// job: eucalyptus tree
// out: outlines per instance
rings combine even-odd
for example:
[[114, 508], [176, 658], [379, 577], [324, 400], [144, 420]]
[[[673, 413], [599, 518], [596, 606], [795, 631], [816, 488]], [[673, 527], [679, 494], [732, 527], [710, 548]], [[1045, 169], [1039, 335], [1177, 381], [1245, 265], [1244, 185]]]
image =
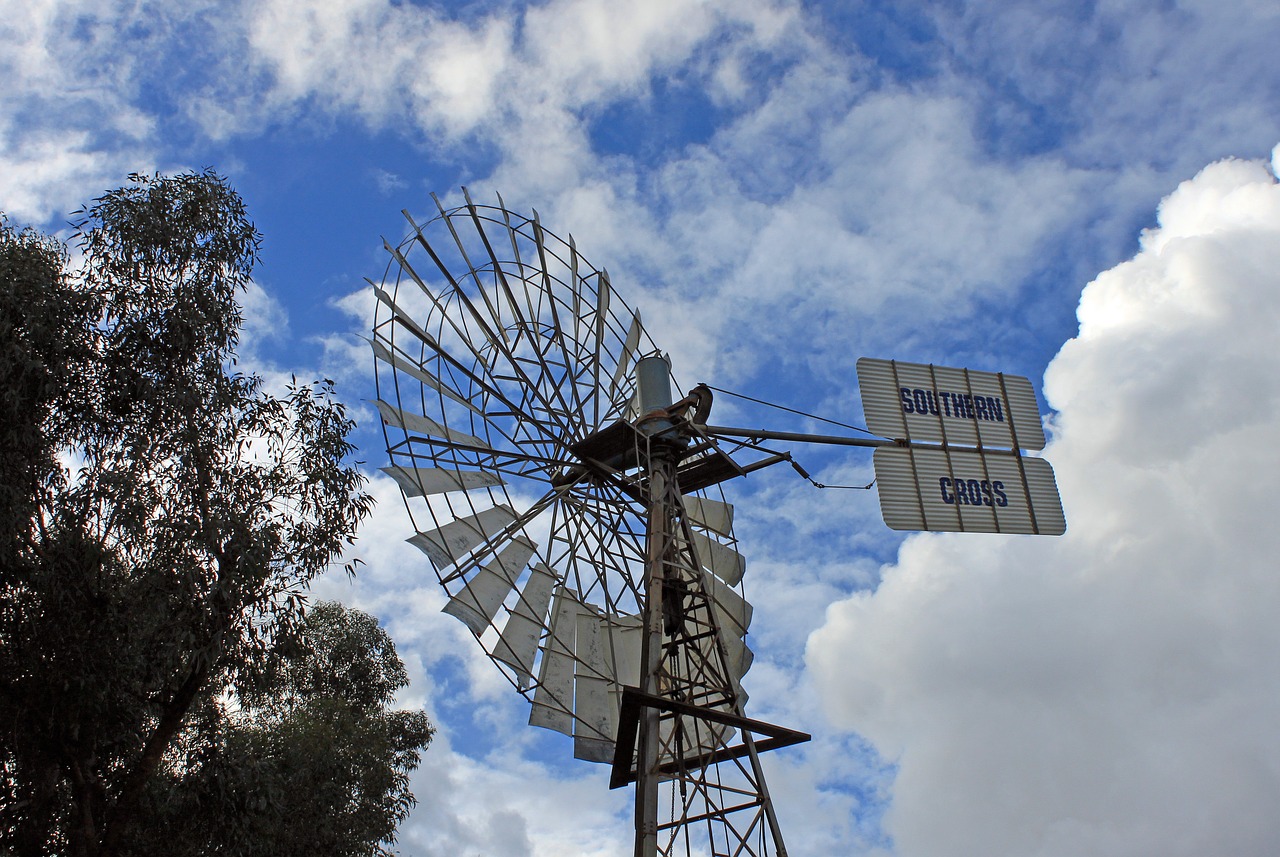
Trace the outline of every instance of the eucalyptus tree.
[[[0, 846], [16, 853], [136, 854], [155, 815], [180, 799], [165, 791], [187, 783], [204, 760], [232, 758], [230, 732], [256, 711], [236, 694], [286, 672], [276, 667], [304, 635], [305, 593], [311, 580], [338, 562], [371, 507], [347, 437], [353, 425], [329, 382], [295, 383], [277, 394], [236, 365], [243, 315], [240, 300], [258, 257], [260, 239], [240, 198], [222, 177], [207, 171], [173, 176], [137, 176], [78, 212], [75, 259], [55, 240], [3, 224], [0, 230], [0, 711]], [[395, 778], [409, 769], [430, 736], [424, 720], [401, 736], [399, 753], [383, 754]], [[260, 722], [275, 730], [301, 730], [303, 706]], [[409, 801], [402, 780], [390, 790]], [[323, 740], [359, 740], [336, 732]]]

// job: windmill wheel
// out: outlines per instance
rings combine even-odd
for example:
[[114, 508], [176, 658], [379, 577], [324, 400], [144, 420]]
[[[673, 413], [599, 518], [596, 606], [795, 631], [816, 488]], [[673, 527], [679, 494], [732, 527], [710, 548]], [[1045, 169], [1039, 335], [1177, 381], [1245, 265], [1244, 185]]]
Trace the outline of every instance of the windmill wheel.
[[[611, 762], [622, 686], [638, 684], [645, 556], [644, 488], [625, 449], [628, 433], [605, 461], [584, 469], [584, 456], [596, 452], [606, 429], [635, 419], [635, 361], [661, 353], [634, 312], [614, 293], [606, 272], [593, 267], [567, 242], [541, 227], [539, 221], [496, 206], [474, 205], [464, 189], [465, 205], [446, 210], [435, 197], [438, 214], [422, 225], [409, 218], [412, 234], [398, 246], [385, 245], [391, 259], [381, 284], [373, 284], [378, 303], [373, 334], [378, 400], [391, 465], [384, 470], [400, 484], [415, 530], [410, 540], [428, 556], [449, 598], [444, 610], [464, 622], [516, 689], [532, 701], [530, 723], [573, 734], [576, 757]], [[736, 684], [752, 659], [742, 640], [752, 609], [734, 590], [745, 567], [732, 533], [732, 509], [714, 487], [715, 498], [702, 493], [683, 497], [683, 510], [717, 609]]]

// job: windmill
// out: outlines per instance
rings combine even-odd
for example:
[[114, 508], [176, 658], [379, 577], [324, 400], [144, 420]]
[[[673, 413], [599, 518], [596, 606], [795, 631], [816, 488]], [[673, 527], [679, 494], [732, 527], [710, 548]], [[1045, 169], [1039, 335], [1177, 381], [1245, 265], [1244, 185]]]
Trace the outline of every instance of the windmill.
[[396, 247], [384, 241], [390, 260], [381, 284], [371, 282], [378, 302], [371, 342], [389, 462], [385, 470], [401, 487], [415, 532], [408, 540], [427, 555], [448, 598], [444, 611], [461, 620], [530, 708], [529, 723], [570, 735], [575, 758], [610, 765], [613, 789], [635, 783], [636, 857], [679, 854], [786, 855], [760, 759], [761, 752], [808, 740], [808, 734], [747, 718], [742, 680], [754, 657], [746, 641], [754, 609], [740, 591], [746, 565], [722, 483], [791, 457], [762, 449], [763, 440], [873, 445], [886, 522], [898, 528], [1060, 533], [1061, 509], [1047, 463], [1020, 454], [1034, 448], [1039, 420], [1029, 382], [1009, 376], [884, 361], [859, 361], [870, 427], [885, 438], [842, 438], [708, 426], [713, 392], [701, 383], [677, 398], [669, 360], [600, 270], [533, 216], [473, 202], [464, 187], [464, 205], [447, 209], [433, 194], [437, 215], [420, 224], [407, 212], [410, 235]]

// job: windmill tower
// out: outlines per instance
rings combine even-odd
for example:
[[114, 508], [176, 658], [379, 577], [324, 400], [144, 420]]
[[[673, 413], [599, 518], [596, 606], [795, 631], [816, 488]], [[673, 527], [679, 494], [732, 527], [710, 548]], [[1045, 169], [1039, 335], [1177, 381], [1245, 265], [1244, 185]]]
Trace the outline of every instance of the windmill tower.
[[[759, 452], [763, 439], [876, 446], [877, 475], [886, 461], [881, 498], [891, 527], [1052, 533], [1061, 514], [1038, 483], [1033, 492], [1025, 463], [1018, 442], [1031, 432], [1024, 419], [1015, 434], [1007, 389], [1012, 376], [996, 376], [1012, 445], [997, 456], [990, 448], [1006, 439], [995, 426], [977, 425], [975, 399], [992, 392], [987, 374], [928, 367], [933, 392], [914, 365], [872, 360], [863, 393], [880, 384], [879, 425], [903, 416], [886, 439], [834, 438], [707, 426], [712, 391], [699, 384], [677, 400], [668, 359], [601, 271], [532, 216], [473, 202], [463, 188], [464, 205], [447, 209], [433, 196], [438, 214], [420, 225], [408, 213], [410, 236], [397, 246], [384, 242], [391, 259], [381, 283], [372, 283], [378, 306], [371, 341], [391, 476], [400, 484], [415, 530], [408, 540], [428, 556], [448, 597], [445, 611], [462, 621], [517, 691], [530, 701], [530, 724], [571, 735], [575, 758], [611, 765], [610, 787], [635, 786], [635, 855], [783, 855], [787, 853], [760, 762], [761, 752], [808, 740], [807, 734], [746, 718], [742, 680], [753, 659], [747, 640], [753, 609], [741, 591], [746, 566], [721, 483], [791, 457]], [[957, 417], [930, 412], [930, 401], [953, 404]], [[984, 421], [994, 424], [995, 402], [982, 399]]]

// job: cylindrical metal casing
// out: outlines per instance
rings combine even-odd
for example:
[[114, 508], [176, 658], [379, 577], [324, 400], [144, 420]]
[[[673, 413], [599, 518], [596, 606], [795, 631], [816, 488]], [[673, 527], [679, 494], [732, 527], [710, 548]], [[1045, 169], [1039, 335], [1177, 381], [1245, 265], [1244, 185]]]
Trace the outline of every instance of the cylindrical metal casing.
[[656, 355], [640, 359], [636, 364], [636, 374], [639, 394], [638, 409], [641, 415], [647, 414], [654, 410], [667, 408], [673, 403], [670, 370], [670, 366], [666, 357]]

